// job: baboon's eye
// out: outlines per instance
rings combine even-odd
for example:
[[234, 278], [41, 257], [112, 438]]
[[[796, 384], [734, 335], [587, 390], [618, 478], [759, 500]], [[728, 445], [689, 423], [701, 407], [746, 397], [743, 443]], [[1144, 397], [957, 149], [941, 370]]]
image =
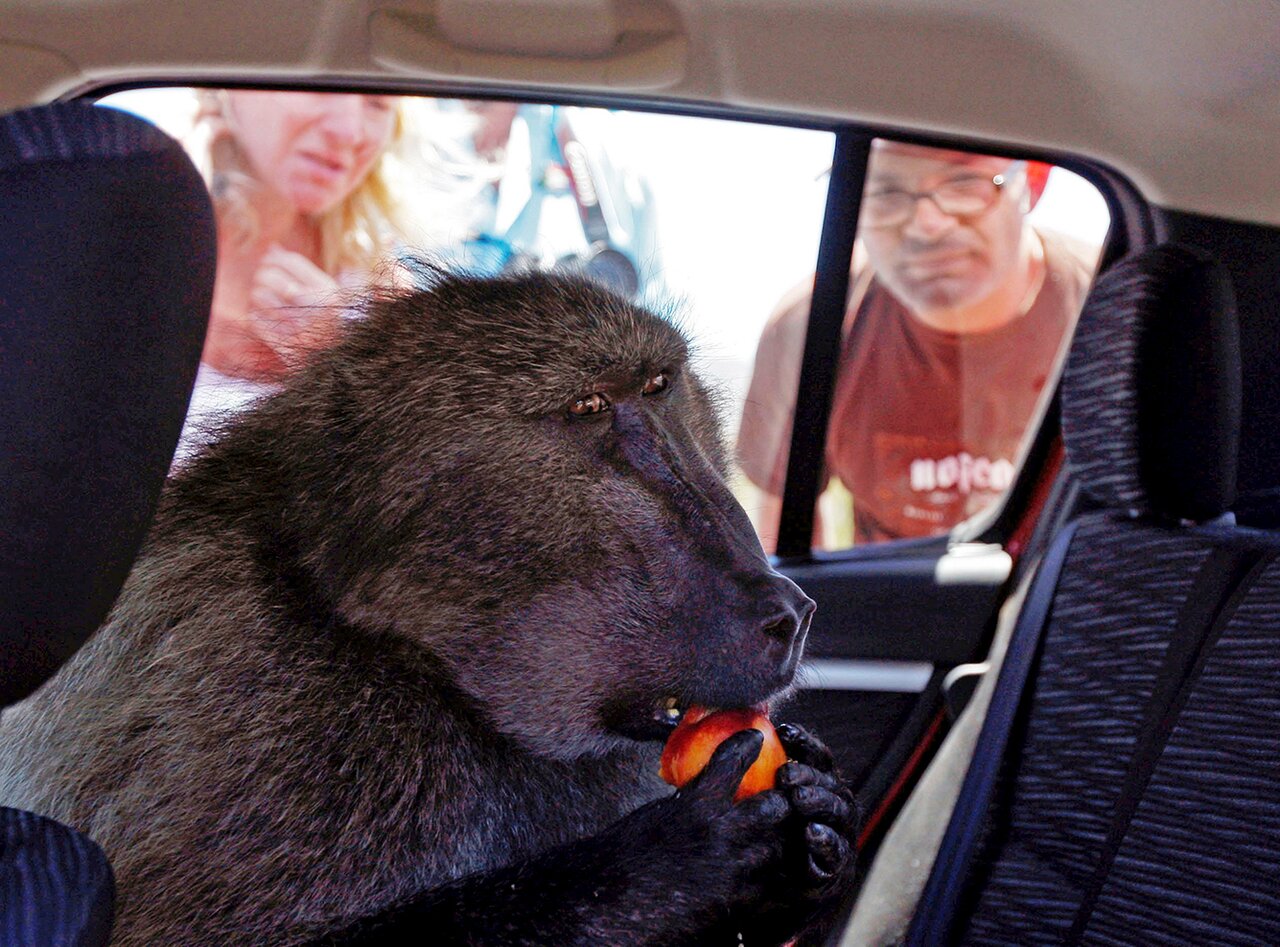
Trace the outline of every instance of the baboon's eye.
[[611, 408], [611, 402], [602, 394], [597, 392], [585, 396], [574, 401], [569, 408], [570, 414], [577, 416], [587, 416], [601, 413], [607, 411]]
[[642, 389], [643, 395], [652, 395], [663, 391], [669, 386], [669, 378], [665, 372], [659, 372], [646, 381]]

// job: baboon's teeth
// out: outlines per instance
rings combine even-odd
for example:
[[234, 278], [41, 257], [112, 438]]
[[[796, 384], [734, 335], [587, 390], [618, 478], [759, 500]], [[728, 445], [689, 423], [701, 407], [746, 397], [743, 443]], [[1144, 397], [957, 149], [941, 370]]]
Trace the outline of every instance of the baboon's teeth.
[[655, 711], [655, 717], [662, 721], [673, 725], [678, 723], [684, 712], [679, 703], [678, 698], [670, 697], [662, 701], [657, 711]]

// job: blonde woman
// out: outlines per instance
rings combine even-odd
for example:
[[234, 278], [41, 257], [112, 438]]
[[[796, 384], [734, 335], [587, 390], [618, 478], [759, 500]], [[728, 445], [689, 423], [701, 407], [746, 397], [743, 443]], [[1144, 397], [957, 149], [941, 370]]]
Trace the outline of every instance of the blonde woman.
[[402, 236], [387, 174], [403, 129], [396, 98], [382, 95], [238, 90], [199, 90], [196, 127], [199, 140], [194, 147], [208, 177], [218, 220], [218, 269], [211, 318], [178, 460], [195, 448], [221, 418], [269, 390], [291, 366], [333, 338], [342, 315], [342, 290], [365, 286]]

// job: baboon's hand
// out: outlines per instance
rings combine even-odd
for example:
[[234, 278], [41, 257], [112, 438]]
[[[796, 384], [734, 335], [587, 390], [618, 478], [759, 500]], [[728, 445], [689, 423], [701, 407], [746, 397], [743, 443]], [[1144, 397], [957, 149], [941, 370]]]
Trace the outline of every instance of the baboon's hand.
[[776, 726], [776, 732], [787, 754], [788, 759], [809, 766], [826, 773], [835, 773], [834, 759], [828, 747], [812, 733], [798, 724], [783, 723]]
[[574, 841], [503, 869], [471, 875], [419, 895], [329, 935], [324, 944], [365, 945], [406, 942], [426, 929], [440, 932], [439, 940], [500, 945], [544, 943], [563, 945], [628, 944], [650, 947], [715, 947], [739, 944], [739, 931], [751, 947], [782, 944], [811, 921], [824, 896], [837, 884], [848, 858], [849, 810], [831, 774], [795, 761], [787, 783], [734, 804], [733, 797], [742, 776], [760, 752], [763, 734], [753, 729], [733, 735], [719, 746], [701, 774], [680, 790], [636, 810], [597, 835]]
[[784, 794], [776, 791], [761, 792], [736, 805], [732, 799], [743, 775], [758, 756], [764, 737], [755, 729], [739, 732], [721, 743], [700, 775], [674, 794], [644, 807], [619, 822], [610, 833], [625, 850], [633, 880], [642, 891], [662, 891], [711, 916], [735, 905], [746, 905], [766, 893], [781, 865], [784, 853], [785, 825], [792, 813]]
[[657, 914], [664, 922], [680, 918], [692, 927], [665, 931], [661, 943], [733, 944], [768, 945], [784, 943], [811, 922], [839, 893], [852, 870], [853, 797], [835, 774], [827, 747], [799, 727], [787, 727], [784, 745], [793, 759], [779, 770], [777, 787], [733, 804], [733, 796], [742, 775], [758, 755], [762, 737], [754, 730], [733, 735], [719, 747], [702, 773], [676, 794], [645, 807], [618, 823], [610, 833], [632, 869], [628, 900], [650, 906], [658, 894], [673, 910]]
[[799, 725], [782, 724], [776, 728], [789, 760], [777, 771], [777, 790], [788, 802], [789, 816], [784, 825], [784, 847], [781, 870], [775, 877], [775, 883], [757, 905], [754, 923], [746, 924], [743, 939], [747, 945], [776, 943], [789, 938], [835, 911], [853, 876], [858, 811], [851, 790], [836, 773], [831, 752], [820, 740]]
[[784, 855], [784, 825], [792, 813], [784, 793], [768, 790], [734, 806], [733, 797], [744, 773], [759, 754], [764, 735], [753, 729], [737, 733], [722, 743], [700, 775], [674, 794], [647, 804], [594, 836], [579, 839], [502, 869], [473, 874], [397, 903], [383, 912], [351, 922], [314, 941], [311, 947], [384, 947], [389, 944], [422, 943], [422, 931], [433, 931], [435, 942], [481, 944], [508, 947], [547, 944], [569, 947], [623, 943], [645, 947], [709, 947], [733, 909], [745, 911], [765, 897], [777, 878]]
[[853, 793], [836, 772], [832, 755], [826, 745], [804, 728], [794, 724], [783, 724], [776, 728], [789, 760], [777, 773], [777, 786], [787, 797], [803, 829], [802, 870], [793, 870], [793, 874], [807, 882], [808, 897], [821, 896], [829, 889], [838, 887], [841, 880], [852, 871], [857, 817]]

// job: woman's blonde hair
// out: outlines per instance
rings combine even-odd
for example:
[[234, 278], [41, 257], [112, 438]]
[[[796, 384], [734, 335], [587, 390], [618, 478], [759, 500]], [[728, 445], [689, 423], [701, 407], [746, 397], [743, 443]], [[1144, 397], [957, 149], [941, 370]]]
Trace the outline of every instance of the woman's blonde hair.
[[[379, 265], [406, 233], [392, 183], [396, 176], [405, 134], [405, 113], [397, 101], [392, 133], [380, 156], [355, 190], [330, 210], [314, 216], [319, 232], [319, 266], [333, 276], [350, 269], [370, 271]], [[197, 89], [192, 148], [209, 185], [220, 227], [234, 240], [250, 242], [258, 232], [258, 220], [249, 197], [259, 184], [249, 171], [230, 120], [227, 90]]]

